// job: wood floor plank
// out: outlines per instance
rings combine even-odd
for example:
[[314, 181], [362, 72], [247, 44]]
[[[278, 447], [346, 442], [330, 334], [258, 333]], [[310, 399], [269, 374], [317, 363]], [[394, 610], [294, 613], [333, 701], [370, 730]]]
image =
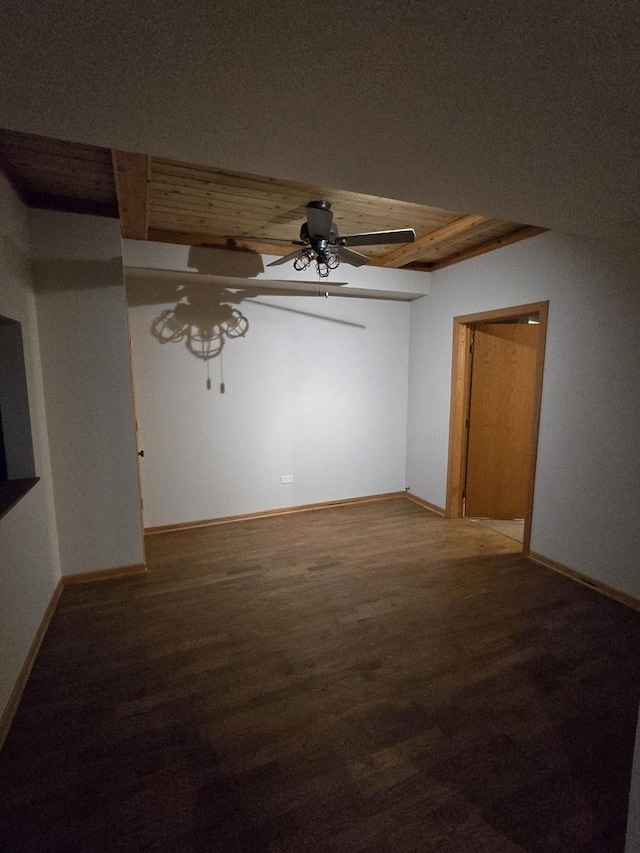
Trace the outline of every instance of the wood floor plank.
[[148, 574], [66, 588], [46, 635], [0, 759], [0, 850], [5, 851], [269, 851], [431, 851], [443, 853], [623, 853], [631, 763], [640, 690], [640, 614], [523, 558], [512, 540], [464, 520], [446, 520], [402, 498], [161, 534], [146, 539]]

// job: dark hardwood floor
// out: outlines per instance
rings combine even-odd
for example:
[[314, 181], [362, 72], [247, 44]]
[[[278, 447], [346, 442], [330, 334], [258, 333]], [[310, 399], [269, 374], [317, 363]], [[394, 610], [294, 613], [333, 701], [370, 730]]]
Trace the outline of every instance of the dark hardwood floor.
[[0, 851], [87, 853], [95, 851], [435, 851], [443, 853], [622, 853], [634, 733], [640, 693], [640, 614], [522, 558], [514, 542], [470, 522], [443, 520], [402, 499], [241, 522], [148, 537], [148, 575], [69, 587], [63, 592], [0, 759]]

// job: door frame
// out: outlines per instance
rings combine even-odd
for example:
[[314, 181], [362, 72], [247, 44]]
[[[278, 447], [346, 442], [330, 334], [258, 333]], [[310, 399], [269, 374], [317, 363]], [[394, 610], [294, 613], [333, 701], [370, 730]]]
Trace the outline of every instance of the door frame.
[[133, 341], [131, 333], [131, 328], [129, 307], [127, 303], [126, 318], [126, 322], [128, 345], [129, 377], [130, 381], [134, 434], [134, 442], [136, 454], [136, 471], [139, 495], [140, 528], [142, 533], [142, 539], [143, 553], [145, 553], [144, 538], [145, 525], [144, 520], [144, 502], [142, 486], [142, 475], [140, 467], [140, 458], [144, 456], [144, 452], [140, 447], [139, 425], [137, 413], [137, 408], [133, 366]]
[[531, 525], [532, 520], [538, 440], [549, 302], [544, 301], [529, 304], [453, 317], [453, 348], [447, 486], [446, 505], [446, 518], [463, 518], [463, 494], [466, 470], [467, 428], [472, 360], [470, 347], [473, 328], [476, 324], [516, 319], [525, 315], [538, 315], [540, 331], [537, 347], [534, 392], [534, 406], [532, 430], [533, 439], [529, 471], [523, 543], [523, 552], [526, 556], [530, 551]]

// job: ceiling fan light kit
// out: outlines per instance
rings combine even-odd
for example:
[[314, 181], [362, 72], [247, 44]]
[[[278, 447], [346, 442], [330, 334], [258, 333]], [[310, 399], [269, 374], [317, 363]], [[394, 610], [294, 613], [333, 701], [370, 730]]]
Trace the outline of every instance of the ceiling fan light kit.
[[359, 246], [414, 242], [416, 237], [414, 229], [400, 229], [343, 236], [339, 235], [337, 226], [334, 222], [330, 202], [326, 200], [315, 200], [308, 203], [306, 207], [307, 218], [300, 230], [300, 241], [294, 241], [293, 245], [300, 245], [304, 247], [271, 262], [268, 266], [277, 266], [293, 260], [294, 269], [298, 271], [306, 270], [315, 259], [317, 275], [321, 278], [326, 278], [331, 270], [337, 268], [342, 261], [357, 267], [367, 264], [370, 260], [368, 256], [352, 250], [348, 246]]

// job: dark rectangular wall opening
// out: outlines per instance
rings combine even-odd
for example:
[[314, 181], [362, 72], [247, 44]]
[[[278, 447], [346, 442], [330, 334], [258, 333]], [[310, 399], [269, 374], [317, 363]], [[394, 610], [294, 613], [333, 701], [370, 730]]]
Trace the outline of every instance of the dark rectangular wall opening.
[[4, 514], [37, 481], [35, 469], [23, 341], [21, 324], [17, 321], [0, 315], [0, 515]]

